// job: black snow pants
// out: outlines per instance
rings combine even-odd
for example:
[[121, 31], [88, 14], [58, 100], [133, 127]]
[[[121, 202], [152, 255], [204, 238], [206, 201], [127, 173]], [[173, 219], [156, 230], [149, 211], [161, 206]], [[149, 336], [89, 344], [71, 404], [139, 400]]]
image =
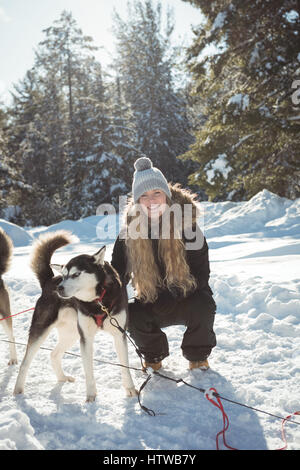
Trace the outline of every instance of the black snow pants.
[[166, 334], [160, 329], [174, 325], [182, 325], [186, 326], [181, 345], [182, 353], [185, 358], [190, 361], [201, 361], [207, 359], [216, 343], [216, 338], [213, 328], [216, 306], [212, 296], [207, 290], [197, 290], [189, 296], [180, 300], [171, 302], [162, 308], [160, 302], [150, 303], [143, 303], [135, 298], [133, 302], [129, 302], [129, 332], [143, 356], [146, 362], [153, 363], [160, 361], [169, 355], [169, 348]]

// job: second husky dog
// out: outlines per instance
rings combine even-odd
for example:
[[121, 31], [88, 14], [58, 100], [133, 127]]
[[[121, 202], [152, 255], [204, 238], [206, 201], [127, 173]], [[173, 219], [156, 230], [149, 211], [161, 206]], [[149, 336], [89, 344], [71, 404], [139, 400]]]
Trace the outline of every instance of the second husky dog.
[[0, 323], [3, 327], [7, 335], [10, 342], [9, 345], [10, 357], [8, 365], [12, 365], [17, 363], [17, 356], [14, 341], [12, 322], [10, 304], [9, 294], [7, 289], [1, 276], [8, 270], [12, 255], [13, 244], [9, 236], [0, 227]]
[[[59, 231], [40, 236], [34, 247], [31, 265], [42, 287], [42, 296], [38, 299], [32, 319], [26, 353], [21, 365], [14, 392], [16, 394], [23, 393], [26, 377], [31, 361], [43, 342], [54, 327], [58, 330], [59, 340], [57, 346], [51, 354], [52, 365], [58, 381], [75, 381], [72, 377], [66, 376], [62, 370], [61, 361], [64, 352], [74, 344], [79, 337], [82, 357], [86, 380], [87, 401], [94, 401], [96, 396], [96, 387], [93, 370], [93, 343], [96, 332], [101, 328], [113, 335], [116, 350], [120, 363], [125, 366], [121, 370], [123, 383], [127, 396], [135, 396], [136, 392], [128, 367], [128, 355], [126, 337], [110, 321], [105, 315], [99, 303], [99, 297], [103, 305], [108, 308], [110, 315], [116, 319], [122, 328], [126, 328], [127, 316], [127, 288], [122, 286], [117, 272], [108, 263], [104, 261], [105, 247], [101, 248], [94, 256], [86, 255], [80, 255], [70, 260], [65, 266], [49, 264], [54, 251], [74, 241], [74, 237], [66, 231]], [[52, 268], [58, 271], [62, 274], [54, 277]]]

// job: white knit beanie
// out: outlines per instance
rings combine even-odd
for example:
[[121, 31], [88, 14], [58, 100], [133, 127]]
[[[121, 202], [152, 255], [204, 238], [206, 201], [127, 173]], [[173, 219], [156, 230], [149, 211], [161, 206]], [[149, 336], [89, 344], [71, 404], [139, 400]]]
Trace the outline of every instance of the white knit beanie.
[[162, 172], [157, 168], [153, 166], [152, 162], [149, 158], [145, 157], [141, 157], [135, 161], [134, 166], [135, 170], [133, 178], [132, 191], [135, 204], [142, 194], [148, 191], [156, 189], [161, 189], [171, 200], [171, 193], [169, 188], [168, 183]]

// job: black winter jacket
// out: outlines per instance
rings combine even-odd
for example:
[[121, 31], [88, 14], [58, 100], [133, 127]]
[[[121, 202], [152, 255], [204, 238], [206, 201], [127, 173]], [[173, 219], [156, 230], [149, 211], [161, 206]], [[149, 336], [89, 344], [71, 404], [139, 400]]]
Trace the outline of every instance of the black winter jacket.
[[[212, 292], [209, 285], [209, 277], [210, 273], [208, 251], [208, 246], [205, 237], [202, 236], [203, 240], [203, 246], [199, 249], [186, 249], [186, 257], [191, 273], [195, 278], [197, 282], [197, 286], [196, 290], [202, 291], [206, 293], [206, 295], [212, 296]], [[111, 262], [112, 266], [117, 270], [123, 283], [127, 285], [130, 279], [130, 273], [127, 272], [127, 250], [125, 240], [118, 237], [115, 243], [113, 250]], [[160, 310], [169, 310], [173, 304], [179, 301], [181, 294], [175, 289], [171, 291], [166, 288], [160, 288], [158, 297], [155, 303]], [[155, 260], [160, 271], [162, 278], [165, 276], [165, 269], [158, 256], [158, 239], [152, 239], [152, 246]], [[187, 240], [184, 237], [183, 240], [186, 244]], [[191, 239], [187, 241], [191, 243]]]

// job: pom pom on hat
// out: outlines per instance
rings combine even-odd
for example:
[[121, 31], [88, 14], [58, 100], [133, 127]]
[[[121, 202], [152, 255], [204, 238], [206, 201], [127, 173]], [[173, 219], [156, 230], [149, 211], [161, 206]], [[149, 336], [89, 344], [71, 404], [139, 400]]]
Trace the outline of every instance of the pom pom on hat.
[[153, 167], [152, 161], [147, 157], [141, 157], [135, 161], [134, 166], [135, 170], [137, 171], [141, 171], [151, 169], [149, 168]]
[[166, 179], [162, 172], [158, 168], [154, 167], [152, 161], [148, 157], [144, 156], [139, 158], [135, 161], [134, 166], [135, 170], [133, 178], [132, 191], [134, 199], [134, 202], [137, 202], [141, 195], [146, 192], [152, 190], [157, 189], [161, 189], [171, 200], [171, 192]]

